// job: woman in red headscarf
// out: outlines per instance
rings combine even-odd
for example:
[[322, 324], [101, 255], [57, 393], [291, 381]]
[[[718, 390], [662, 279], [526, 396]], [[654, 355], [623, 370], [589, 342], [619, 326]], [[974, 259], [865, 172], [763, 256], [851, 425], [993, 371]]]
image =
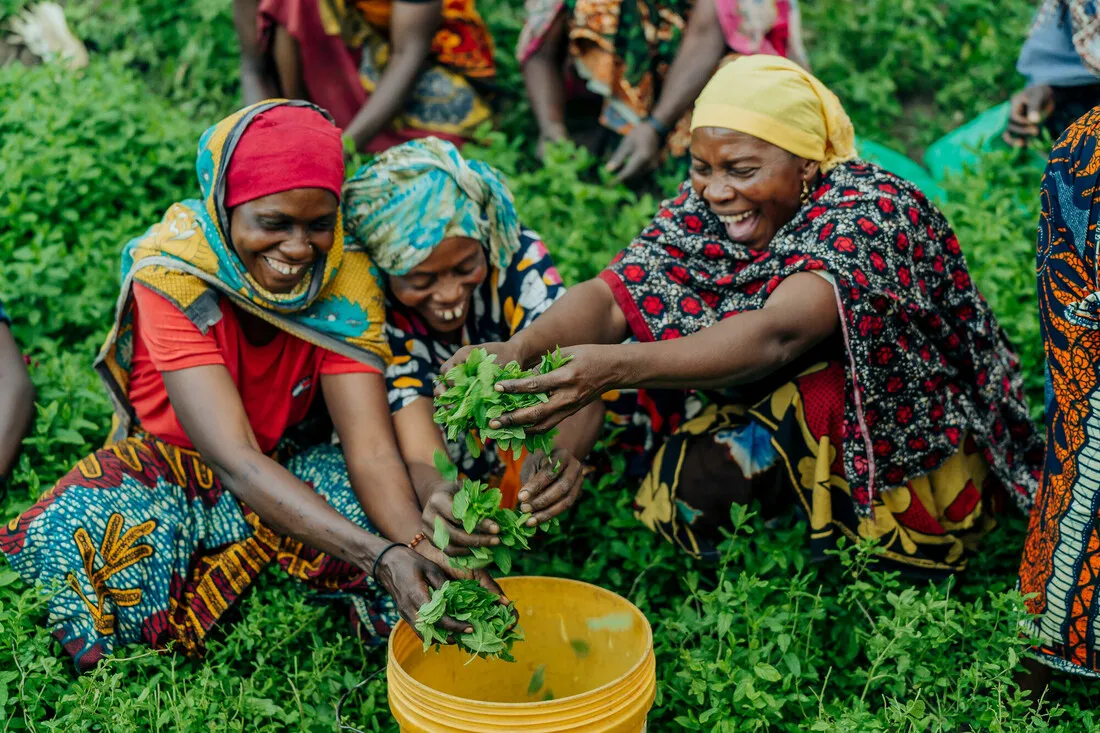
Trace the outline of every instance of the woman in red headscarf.
[[[123, 643], [176, 644], [188, 653], [201, 652], [206, 634], [266, 566], [273, 563], [312, 586], [344, 594], [363, 633], [384, 637], [399, 613], [409, 621], [445, 578], [443, 556], [419, 532], [422, 511], [393, 438], [382, 371], [391, 357], [383, 331], [382, 293], [367, 254], [344, 250], [339, 201], [344, 172], [340, 132], [318, 109], [304, 102], [266, 102], [235, 113], [201, 137], [197, 171], [204, 198], [173, 205], [159, 224], [125, 246], [122, 255], [123, 282], [114, 326], [96, 363], [116, 406], [116, 428], [107, 447], [84, 459], [22, 515], [0, 530], [0, 549], [23, 578], [50, 588], [50, 624], [79, 669], [88, 669]], [[333, 447], [326, 430], [308, 441], [307, 416], [323, 398], [343, 449]], [[463, 632], [465, 625], [446, 620], [446, 629]]]

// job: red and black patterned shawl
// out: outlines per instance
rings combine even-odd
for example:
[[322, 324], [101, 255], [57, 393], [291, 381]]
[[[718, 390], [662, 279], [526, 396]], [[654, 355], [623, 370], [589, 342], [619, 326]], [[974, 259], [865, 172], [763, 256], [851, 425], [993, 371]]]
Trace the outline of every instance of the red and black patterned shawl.
[[757, 253], [730, 241], [718, 219], [685, 182], [678, 196], [664, 203], [647, 229], [600, 274], [613, 290], [635, 336], [642, 341], [683, 337], [740, 312], [761, 308], [782, 280], [798, 271], [823, 270], [833, 275], [848, 360], [843, 452], [845, 471], [855, 504], [868, 515], [876, 493], [933, 470], [956, 452], [964, 435], [975, 437], [993, 470], [1024, 511], [1031, 506], [1043, 457], [1043, 442], [1028, 414], [1018, 359], [984, 298], [972, 283], [960, 246], [946, 219], [915, 186], [870, 163], [855, 160], [830, 170], [807, 204], [775, 236], [767, 250]]

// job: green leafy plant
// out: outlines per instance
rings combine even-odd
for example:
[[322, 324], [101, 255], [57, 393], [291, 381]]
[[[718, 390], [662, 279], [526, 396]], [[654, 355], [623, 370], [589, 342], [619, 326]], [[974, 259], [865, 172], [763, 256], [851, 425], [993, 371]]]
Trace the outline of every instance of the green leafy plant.
[[450, 580], [432, 592], [432, 599], [419, 608], [416, 628], [423, 638], [425, 652], [432, 647], [447, 643], [447, 635], [435, 625], [446, 615], [458, 621], [468, 623], [474, 630], [470, 633], [459, 634], [455, 640], [458, 646], [477, 657], [496, 657], [510, 662], [515, 661], [510, 652], [514, 643], [523, 639], [523, 633], [515, 619], [514, 604], [501, 604], [499, 596], [484, 588], [475, 580]]
[[549, 455], [552, 451], [556, 429], [540, 434], [531, 435], [521, 426], [490, 428], [490, 421], [510, 412], [548, 402], [548, 397], [544, 393], [516, 394], [499, 392], [494, 388], [499, 381], [521, 379], [558, 368], [571, 360], [557, 349], [543, 357], [538, 371], [522, 369], [518, 362], [514, 361], [502, 366], [496, 363], [496, 355], [488, 354], [484, 348], [474, 348], [466, 361], [452, 368], [441, 379], [451, 385], [443, 394], [435, 398], [435, 422], [446, 427], [448, 440], [454, 441], [463, 435], [469, 452], [476, 457], [482, 452], [478, 437], [495, 440], [502, 450], [511, 450], [517, 459], [525, 447], [531, 453], [540, 450]]
[[[541, 526], [546, 532], [558, 527], [557, 517], [539, 526], [529, 526], [528, 521], [532, 515], [501, 506], [502, 495], [499, 489], [490, 487], [482, 482], [464, 479], [452, 502], [452, 513], [454, 518], [461, 522], [465, 531], [470, 534], [485, 520], [495, 523], [499, 529], [497, 536], [501, 543], [491, 547], [472, 547], [469, 554], [448, 558], [452, 567], [468, 570], [482, 569], [494, 563], [505, 574], [510, 573], [513, 565], [515, 549], [530, 549], [529, 541]], [[458, 476], [458, 470], [439, 450], [433, 456], [436, 466], [445, 479], [453, 482]], [[449, 544], [450, 538], [442, 518], [436, 517], [432, 542], [441, 550], [445, 550]]]
[[[1082, 679], [1058, 674], [1042, 709], [1022, 702], [1011, 680], [1024, 644], [1017, 634], [1022, 608], [1013, 588], [1026, 522], [1006, 514], [958, 583], [913, 582], [861, 568], [861, 548], [848, 547], [828, 566], [808, 563], [805, 526], [739, 517], [719, 563], [697, 564], [639, 526], [631, 507], [637, 479], [626, 475], [623, 452], [604, 449], [565, 528], [514, 558], [513, 572], [577, 578], [613, 590], [635, 603], [653, 623], [658, 685], [649, 730], [869, 733], [1100, 731], [1096, 690]], [[122, 243], [147, 229], [175, 199], [195, 195], [194, 150], [199, 133], [238, 104], [238, 44], [226, 0], [66, 0], [65, 15], [91, 52], [92, 65], [77, 74], [49, 65], [0, 67], [0, 293], [38, 389], [39, 418], [0, 500], [0, 523], [22, 511], [104, 439], [111, 408], [90, 364], [108, 328], [118, 288], [118, 256]], [[45, 596], [23, 582], [0, 560], [0, 729], [15, 731], [329, 732], [338, 729], [334, 706], [345, 692], [386, 665], [385, 647], [366, 647], [349, 630], [345, 609], [321, 602], [278, 572], [265, 573], [210, 635], [201, 661], [137, 645], [120, 649], [91, 673], [78, 676], [48, 626]], [[801, 5], [813, 71], [839, 95], [860, 135], [919, 157], [922, 147], [1024, 85], [1014, 66], [1036, 3], [1023, 0], [865, 0], [815, 0]], [[682, 178], [666, 175], [635, 190], [609, 183], [588, 151], [568, 143], [549, 146], [543, 162], [533, 156], [537, 139], [514, 49], [523, 21], [523, 3], [477, 0], [498, 44], [498, 127], [462, 152], [504, 171], [524, 225], [541, 234], [566, 285], [592, 278], [643, 229]], [[983, 157], [979, 168], [948, 182], [945, 211], [963, 246], [972, 275], [1017, 347], [1036, 420], [1042, 417], [1043, 347], [1039, 335], [1034, 276], [1039, 177], [1008, 154]], [[343, 708], [345, 722], [370, 733], [396, 733], [382, 675], [362, 687]], [[26, 2], [0, 0], [0, 16], [19, 11]]]

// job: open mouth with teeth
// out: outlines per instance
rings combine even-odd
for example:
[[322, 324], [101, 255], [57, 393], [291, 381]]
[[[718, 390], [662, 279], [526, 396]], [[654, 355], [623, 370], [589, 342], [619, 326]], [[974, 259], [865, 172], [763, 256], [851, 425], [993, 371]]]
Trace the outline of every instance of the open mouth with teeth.
[[718, 218], [725, 227], [729, 238], [733, 241], [743, 241], [751, 238], [752, 233], [755, 229], [759, 219], [758, 212], [755, 208], [747, 211], [729, 215], [718, 215]]
[[456, 322], [463, 318], [465, 314], [465, 305], [461, 304], [455, 308], [445, 309], [434, 309], [434, 313], [439, 320], [445, 323], [451, 323]]
[[283, 278], [288, 278], [300, 276], [305, 270], [308, 264], [292, 265], [273, 258], [266, 255], [262, 255], [262, 259], [268, 267]]

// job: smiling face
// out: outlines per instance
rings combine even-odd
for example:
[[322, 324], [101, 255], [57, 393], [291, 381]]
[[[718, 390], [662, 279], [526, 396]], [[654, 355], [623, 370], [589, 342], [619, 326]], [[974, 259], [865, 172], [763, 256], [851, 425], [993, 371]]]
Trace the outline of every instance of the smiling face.
[[772, 144], [750, 135], [726, 129], [702, 127], [693, 131], [691, 147], [691, 182], [695, 191], [721, 220], [731, 241], [759, 250], [766, 248], [778, 230], [791, 220], [800, 207], [803, 182], [811, 183], [819, 171], [819, 163], [800, 158]]
[[260, 286], [272, 293], [283, 294], [293, 291], [316, 261], [328, 253], [333, 245], [339, 200], [330, 191], [318, 188], [301, 188], [269, 195], [240, 204], [230, 211], [230, 240], [247, 271]]
[[405, 306], [416, 309], [434, 332], [444, 334], [452, 333], [462, 328], [468, 318], [472, 293], [485, 281], [488, 273], [488, 264], [482, 244], [476, 240], [464, 237], [452, 237], [443, 240], [426, 260], [402, 276], [390, 276], [390, 286], [394, 297]]

